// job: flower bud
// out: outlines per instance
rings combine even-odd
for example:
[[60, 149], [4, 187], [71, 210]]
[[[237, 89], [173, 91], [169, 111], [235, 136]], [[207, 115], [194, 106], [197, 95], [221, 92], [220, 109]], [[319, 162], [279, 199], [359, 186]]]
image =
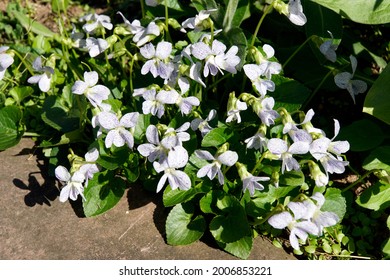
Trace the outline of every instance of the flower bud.
[[310, 160], [308, 164], [309, 166], [311, 176], [315, 182], [316, 186], [325, 186], [328, 184], [329, 180], [328, 176], [324, 173], [322, 171], [319, 166], [315, 162], [311, 161]]
[[248, 172], [246, 165], [243, 164], [239, 162], [236, 162], [235, 165], [237, 169], [239, 175], [241, 179], [242, 180], [248, 177], [252, 175]]
[[115, 26], [113, 33], [117, 35], [131, 35], [132, 33], [126, 28], [122, 26], [117, 26], [116, 28]]
[[77, 155], [76, 156], [72, 150], [70, 150], [70, 152], [67, 157], [71, 165], [70, 172], [71, 173], [73, 174], [74, 172], [78, 171], [83, 164], [85, 159]]
[[289, 5], [280, 0], [276, 0], [272, 2], [273, 8], [281, 14], [288, 16], [289, 12]]

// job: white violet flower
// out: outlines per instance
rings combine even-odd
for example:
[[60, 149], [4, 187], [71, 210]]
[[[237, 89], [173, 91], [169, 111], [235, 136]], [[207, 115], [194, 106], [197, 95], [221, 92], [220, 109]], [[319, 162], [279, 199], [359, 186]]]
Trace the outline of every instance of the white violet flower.
[[264, 150], [262, 149], [267, 147], [267, 144], [268, 140], [265, 136], [264, 133], [260, 132], [257, 132], [255, 135], [249, 138], [248, 138], [244, 141], [247, 145], [246, 147], [249, 149], [255, 149], [260, 151], [261, 152]]
[[364, 81], [360, 80], [352, 80], [353, 77], [355, 73], [357, 65], [357, 59], [352, 55], [351, 54], [350, 58], [352, 70], [352, 73], [347, 72], [343, 72], [336, 75], [335, 74], [334, 80], [337, 86], [342, 89], [347, 89], [347, 90], [350, 94], [352, 98], [354, 103], [355, 103], [355, 96], [366, 91], [367, 89], [367, 85]]
[[108, 131], [107, 135], [105, 139], [105, 144], [106, 148], [110, 148], [113, 145], [117, 147], [121, 147], [126, 144], [130, 149], [133, 148], [134, 142], [134, 138], [132, 134], [128, 129], [135, 127], [138, 119], [139, 114], [138, 112], [128, 113], [122, 116], [122, 117], [119, 121], [118, 117], [114, 113], [108, 112], [100, 112], [98, 116], [98, 121], [99, 125]]
[[88, 179], [92, 179], [94, 174], [98, 172], [99, 172], [99, 167], [96, 163], [99, 157], [99, 151], [95, 148], [90, 149], [85, 155], [85, 162], [82, 166], [81, 164], [79, 171], [85, 175], [86, 182], [86, 186], [88, 183]]
[[260, 95], [264, 98], [267, 93], [267, 91], [273, 92], [275, 90], [275, 86], [274, 82], [268, 79], [263, 79], [260, 77], [265, 75], [265, 71], [267, 68], [267, 64], [263, 64], [259, 65], [255, 64], [247, 64], [243, 66], [244, 71], [247, 77], [251, 80], [252, 84]]
[[92, 33], [93, 32], [97, 29], [101, 27], [110, 30], [114, 27], [109, 16], [105, 15], [99, 15], [95, 13], [91, 14], [89, 14], [80, 18], [80, 21], [84, 21], [88, 22], [82, 26], [83, 30], [88, 33]]
[[238, 124], [239, 123], [241, 122], [241, 119], [240, 112], [245, 110], [247, 109], [247, 105], [246, 102], [240, 101], [237, 97], [236, 99], [235, 95], [233, 91], [231, 94], [230, 92], [227, 108], [227, 114], [226, 123], [228, 123], [236, 120]]
[[4, 78], [5, 72], [9, 66], [10, 66], [13, 64], [14, 60], [12, 56], [6, 53], [6, 51], [10, 48], [7, 46], [3, 46], [1, 47], [0, 48], [0, 80], [2, 80]]
[[282, 160], [282, 175], [286, 170], [288, 171], [295, 170], [299, 170], [300, 168], [299, 164], [297, 160], [293, 158], [293, 155], [305, 154], [309, 151], [310, 143], [302, 141], [295, 142], [289, 146], [286, 141], [278, 138], [269, 139], [267, 146], [269, 151], [274, 155], [278, 157], [278, 159]]
[[186, 19], [182, 24], [183, 30], [185, 33], [185, 29], [183, 28], [193, 29], [195, 32], [203, 30], [205, 28], [204, 24], [203, 24], [205, 20], [207, 20], [210, 16], [212, 12], [217, 11], [217, 9], [212, 9], [208, 10], [201, 10], [197, 16]]
[[326, 172], [332, 173], [342, 174], [345, 170], [345, 166], [350, 164], [342, 159], [341, 154], [345, 153], [349, 150], [350, 146], [348, 141], [333, 141], [338, 134], [340, 130], [340, 126], [339, 122], [335, 119], [334, 122], [335, 127], [334, 132], [334, 138], [330, 139], [324, 136], [317, 139], [312, 142], [310, 146], [310, 153], [315, 159], [320, 161]]
[[85, 42], [84, 47], [88, 50], [89, 54], [91, 57], [95, 57], [104, 52], [108, 47], [108, 43], [106, 40], [99, 38], [98, 39], [91, 37], [90, 37], [85, 40]]
[[333, 36], [331, 32], [329, 31], [327, 32], [331, 35], [331, 39], [327, 40], [320, 45], [319, 49], [321, 53], [325, 56], [325, 58], [332, 62], [336, 62], [337, 58], [336, 49], [337, 51], [338, 46], [337, 44], [333, 44]]
[[70, 198], [73, 201], [77, 200], [77, 196], [80, 195], [85, 201], [85, 197], [83, 195], [84, 188], [83, 184], [85, 180], [85, 177], [83, 173], [79, 171], [74, 172], [72, 176], [66, 168], [62, 166], [58, 166], [55, 170], [55, 175], [58, 180], [61, 181], [64, 186], [61, 190], [60, 195], [60, 199], [59, 197], [60, 202], [64, 202]]
[[292, 211], [293, 215], [288, 211], [284, 211], [280, 213], [276, 214], [272, 216], [268, 219], [268, 223], [273, 227], [277, 229], [283, 229], [287, 227], [290, 232], [289, 240], [291, 245], [294, 249], [299, 250], [300, 248], [299, 244], [299, 240], [305, 242], [310, 234], [314, 235], [318, 235], [318, 227], [311, 221], [303, 218], [307, 215], [308, 210], [304, 203], [298, 202], [291, 202], [286, 206]]
[[26, 81], [29, 83], [34, 84], [38, 83], [39, 87], [42, 92], [48, 92], [50, 88], [51, 80], [53, 73], [54, 75], [54, 70], [52, 67], [46, 66], [42, 66], [41, 56], [38, 56], [33, 63], [33, 67], [36, 71], [43, 72], [43, 74], [37, 75], [35, 75], [31, 77]]
[[195, 154], [198, 158], [203, 159], [208, 161], [212, 161], [212, 163], [206, 165], [199, 169], [197, 173], [197, 178], [201, 178], [207, 175], [210, 180], [213, 180], [216, 175], [218, 175], [218, 180], [221, 185], [225, 184], [224, 183], [224, 175], [221, 169], [222, 165], [231, 166], [237, 162], [238, 158], [238, 154], [233, 151], [226, 151], [220, 154], [216, 154], [214, 157], [210, 152], [203, 150], [195, 150]]
[[264, 186], [260, 183], [259, 182], [269, 181], [271, 179], [268, 177], [261, 177], [252, 175], [247, 169], [246, 165], [243, 164], [239, 162], [236, 162], [236, 165], [239, 176], [243, 183], [243, 192], [245, 193], [246, 190], [248, 190], [250, 194], [250, 196], [254, 196], [255, 192], [255, 190], [260, 190], [260, 191], [264, 189]]
[[288, 14], [287, 16], [291, 22], [295, 24], [295, 25], [302, 26], [307, 22], [307, 19], [304, 13], [303, 12], [303, 8], [301, 2], [301, 0], [289, 0], [288, 7]]
[[234, 74], [237, 73], [236, 67], [240, 62], [240, 58], [236, 55], [238, 51], [238, 46], [233, 46], [225, 53], [226, 49], [226, 45], [219, 41], [214, 39], [211, 47], [203, 42], [198, 42], [192, 45], [191, 52], [193, 56], [200, 60], [204, 60], [205, 62], [203, 74], [206, 78], [210, 74], [214, 76], [219, 72], [223, 74], [222, 69]]
[[165, 184], [167, 180], [172, 189], [176, 189], [178, 188], [182, 190], [188, 190], [191, 186], [191, 180], [188, 175], [184, 172], [176, 169], [184, 167], [188, 161], [188, 153], [184, 147], [178, 146], [174, 150], [170, 151], [166, 160], [161, 163], [159, 162], [154, 162], [153, 165], [155, 169], [158, 173], [164, 171], [164, 175], [160, 179], [157, 188], [156, 192], [158, 192], [162, 189]]
[[110, 91], [106, 86], [100, 85], [96, 85], [98, 81], [98, 73], [94, 71], [89, 72], [84, 72], [84, 81], [76, 81], [72, 88], [72, 93], [79, 95], [85, 95], [90, 102], [94, 107], [101, 105], [103, 100], [107, 100], [110, 93]]
[[146, 137], [149, 143], [145, 143], [141, 144], [137, 147], [138, 152], [143, 156], [148, 158], [149, 162], [153, 162], [157, 160], [161, 163], [166, 160], [166, 159], [168, 155], [169, 149], [162, 144], [159, 139], [159, 135], [157, 127], [154, 125], [149, 125], [146, 130]]
[[178, 128], [176, 129], [169, 127], [165, 132], [161, 141], [162, 145], [168, 149], [172, 149], [178, 146], [182, 146], [182, 142], [189, 141], [190, 139], [190, 134], [185, 131], [190, 127], [190, 123], [186, 122]]
[[148, 59], [142, 67], [141, 72], [142, 75], [145, 75], [150, 72], [155, 79], [158, 76], [165, 80], [169, 79], [170, 76], [174, 69], [173, 66], [168, 63], [168, 59], [172, 51], [172, 44], [169, 42], [159, 42], [155, 48], [152, 42], [142, 47], [140, 50], [141, 55], [145, 58]]
[[151, 114], [160, 118], [162, 117], [165, 111], [165, 109], [164, 105], [167, 104], [175, 104], [179, 98], [179, 94], [175, 91], [171, 91], [161, 90], [157, 93], [155, 88], [153, 88], [153, 89], [145, 91], [142, 96], [145, 100], [142, 105], [142, 109], [144, 114]]
[[264, 125], [268, 126], [273, 125], [275, 120], [279, 117], [279, 115], [273, 108], [275, 104], [275, 101], [273, 97], [266, 97], [264, 98], [257, 98], [257, 100], [252, 106], [254, 111], [258, 116], [261, 120]]
[[206, 119], [196, 118], [195, 119], [191, 121], [191, 129], [195, 131], [199, 129], [199, 130], [201, 133], [202, 137], [203, 137], [209, 132], [212, 130], [212, 127], [207, 123], [216, 117], [217, 113], [215, 109], [211, 109]]

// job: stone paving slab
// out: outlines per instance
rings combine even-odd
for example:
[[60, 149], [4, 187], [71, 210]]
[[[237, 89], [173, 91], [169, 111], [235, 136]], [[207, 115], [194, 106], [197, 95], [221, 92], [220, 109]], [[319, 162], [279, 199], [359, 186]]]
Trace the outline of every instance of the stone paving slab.
[[[164, 228], [165, 219], [168, 212], [162, 205], [160, 196], [145, 191], [141, 188], [133, 187], [129, 189], [126, 196], [122, 198], [118, 205], [106, 213], [94, 218], [83, 218], [76, 204], [67, 202], [63, 203], [59, 202], [57, 184], [53, 177], [43, 176], [46, 167], [41, 159], [34, 154], [34, 142], [30, 139], [24, 137], [18, 145], [0, 153], [0, 260], [56, 260], [73, 259], [93, 260], [97, 259], [106, 260], [142, 260], [146, 259], [165, 260], [179, 259], [184, 260], [235, 260], [235, 257], [221, 250], [212, 242], [205, 238], [193, 244], [185, 246], [168, 246], [165, 241]], [[284, 250], [276, 248], [268, 241], [258, 237], [254, 243], [254, 247], [249, 259], [264, 259], [273, 260], [296, 259], [291, 255], [287, 254]]]

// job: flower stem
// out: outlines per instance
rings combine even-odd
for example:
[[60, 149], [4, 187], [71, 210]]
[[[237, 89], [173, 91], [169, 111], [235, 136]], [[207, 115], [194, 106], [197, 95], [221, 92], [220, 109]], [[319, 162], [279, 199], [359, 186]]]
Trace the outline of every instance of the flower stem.
[[271, 3], [264, 11], [264, 12], [257, 25], [254, 33], [250, 44], [248, 48], [249, 49], [250, 49], [254, 46], [255, 40], [259, 31], [260, 28], [266, 16], [271, 10], [273, 7]]
[[352, 183], [347, 187], [342, 190], [342, 192], [348, 191], [349, 190], [361, 182], [367, 177], [374, 172], [379, 171], [376, 169], [372, 170], [371, 170], [367, 172], [363, 175], [356, 181]]
[[313, 91], [309, 97], [302, 106], [302, 108], [305, 108], [310, 102], [314, 97], [319, 90], [323, 84], [327, 79], [330, 75], [331, 74], [333, 73], [333, 69], [331, 69], [324, 77], [318, 85]]
[[169, 32], [169, 25], [168, 21], [169, 17], [168, 12], [168, 0], [165, 0], [165, 23], [166, 35], [166, 39], [167, 41], [171, 41], [171, 38]]
[[286, 66], [303, 47], [311, 40], [312, 40], [312, 38], [316, 35], [312, 35], [310, 36], [295, 50], [290, 57], [286, 60], [282, 66], [282, 68], [285, 68]]

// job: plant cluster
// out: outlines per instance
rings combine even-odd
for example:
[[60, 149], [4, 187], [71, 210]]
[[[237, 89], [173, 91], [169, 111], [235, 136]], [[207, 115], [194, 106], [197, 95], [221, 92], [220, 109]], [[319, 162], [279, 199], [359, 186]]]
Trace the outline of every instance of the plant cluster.
[[[114, 207], [131, 183], [162, 194], [163, 204], [171, 209], [166, 221], [167, 244], [184, 245], [197, 241], [208, 231], [222, 249], [240, 258], [248, 258], [254, 239], [259, 234], [270, 237], [276, 246], [283, 245], [308, 258], [385, 257], [389, 255], [390, 242], [383, 237], [380, 249], [372, 246], [370, 219], [378, 220], [374, 227], [388, 232], [383, 222], [389, 203], [389, 146], [384, 146], [386, 135], [374, 132], [366, 141], [355, 136], [364, 133], [364, 124], [353, 123], [343, 130], [338, 119], [330, 117], [331, 129], [317, 125], [315, 111], [310, 107], [318, 93], [327, 90], [345, 92], [352, 107], [373, 83], [365, 100], [364, 111], [389, 124], [389, 115], [383, 102], [383, 87], [390, 71], [383, 59], [371, 53], [382, 73], [376, 81], [358, 70], [357, 53], [342, 48], [343, 22], [332, 1], [269, 0], [265, 1], [214, 1], [192, 0], [186, 5], [176, 0], [140, 1], [141, 13], [133, 19], [123, 10], [111, 16], [89, 12], [77, 19], [63, 17], [69, 1], [52, 0], [53, 11], [58, 13], [59, 33], [54, 33], [25, 14], [21, 6], [14, 3], [8, 5], [6, 18], [1, 18], [0, 30], [8, 40], [0, 49], [0, 148], [5, 149], [18, 143], [23, 135], [36, 137], [52, 168], [52, 172], [61, 183], [60, 202], [82, 199], [84, 214], [89, 217], [101, 214]], [[351, 150], [360, 151], [367, 153], [361, 168], [369, 172], [360, 176], [359, 180], [344, 188], [337, 187], [334, 181], [335, 175], [345, 174], [347, 168], [354, 170], [345, 155]], [[293, 48], [286, 48], [288, 39], [281, 40], [265, 31], [271, 27], [280, 35], [286, 28], [299, 37], [305, 34], [306, 38]], [[356, 196], [355, 187], [373, 174], [374, 185]], [[360, 120], [371, 130], [386, 124], [371, 120]], [[355, 8], [343, 3], [351, 21], [356, 21]], [[18, 24], [14, 32], [6, 26], [12, 22]], [[390, 14], [382, 15], [378, 8], [383, 21], [390, 20]], [[315, 18], [319, 13], [324, 17], [319, 25]], [[369, 19], [376, 11], [365, 10]], [[371, 138], [380, 138], [373, 146]], [[27, 31], [24, 37], [20, 25]]]

